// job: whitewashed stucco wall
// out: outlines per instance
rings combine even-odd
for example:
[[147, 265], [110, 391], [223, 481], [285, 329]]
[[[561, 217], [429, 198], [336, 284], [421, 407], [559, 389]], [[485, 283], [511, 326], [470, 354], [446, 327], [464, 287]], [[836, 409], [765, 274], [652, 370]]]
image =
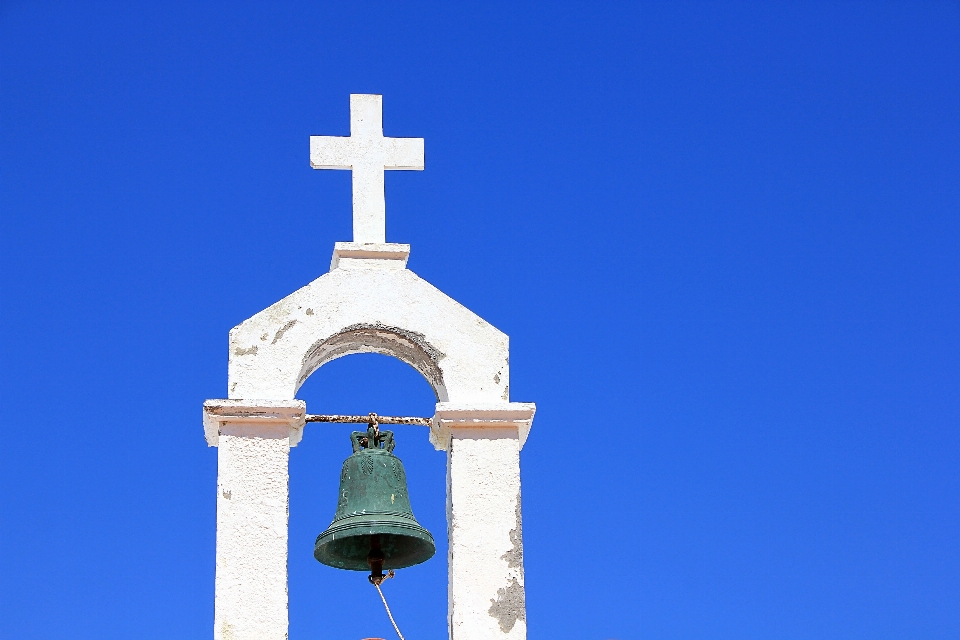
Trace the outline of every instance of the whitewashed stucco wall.
[[429, 437], [436, 447], [448, 451], [449, 621], [451, 637], [457, 640], [524, 639], [526, 634], [520, 495], [519, 452], [529, 432], [535, 410], [534, 404], [509, 402], [509, 357], [507, 336], [406, 268], [408, 245], [337, 243], [330, 272], [237, 326], [230, 333], [228, 399], [206, 401], [204, 424], [209, 445], [221, 447], [218, 457], [216, 620], [215, 637], [219, 640], [279, 640], [287, 638], [287, 582], [288, 454], [302, 436], [305, 406], [294, 396], [305, 378], [328, 361], [353, 353], [374, 352], [395, 356], [422, 372], [439, 399]]

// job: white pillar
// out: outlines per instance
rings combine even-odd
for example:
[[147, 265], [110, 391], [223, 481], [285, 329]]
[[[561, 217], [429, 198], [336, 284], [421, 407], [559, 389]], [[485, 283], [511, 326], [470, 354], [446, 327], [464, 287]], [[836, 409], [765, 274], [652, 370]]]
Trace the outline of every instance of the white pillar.
[[287, 542], [289, 492], [288, 487], [288, 469], [289, 451], [300, 439], [304, 422], [305, 406], [303, 401], [209, 400], [204, 404], [204, 426], [209, 446], [218, 446], [217, 518], [214, 639], [219, 640], [286, 640], [288, 636]]
[[533, 404], [522, 403], [458, 406], [451, 403], [438, 403], [434, 420], [434, 438], [446, 444], [448, 455], [447, 478], [447, 509], [449, 548], [448, 618], [451, 640], [524, 640], [526, 636], [526, 615], [523, 564], [519, 453], [530, 427], [535, 409]]

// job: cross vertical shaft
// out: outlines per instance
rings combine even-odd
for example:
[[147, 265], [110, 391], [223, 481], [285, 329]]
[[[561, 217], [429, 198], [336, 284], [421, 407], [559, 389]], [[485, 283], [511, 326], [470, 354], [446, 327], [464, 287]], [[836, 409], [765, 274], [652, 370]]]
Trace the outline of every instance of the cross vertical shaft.
[[384, 170], [424, 170], [424, 140], [420, 138], [391, 138], [383, 136], [382, 115], [382, 95], [350, 94], [351, 135], [347, 137], [329, 136], [310, 136], [310, 163], [314, 169], [348, 169], [352, 171], [353, 213], [353, 241], [357, 243], [385, 243], [385, 209]]

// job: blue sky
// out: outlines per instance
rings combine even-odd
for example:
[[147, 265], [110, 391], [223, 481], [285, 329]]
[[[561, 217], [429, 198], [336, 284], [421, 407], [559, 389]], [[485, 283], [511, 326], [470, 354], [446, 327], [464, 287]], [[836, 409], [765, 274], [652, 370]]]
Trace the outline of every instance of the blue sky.
[[[383, 93], [385, 134], [426, 139], [426, 171], [387, 174], [387, 240], [412, 244], [410, 268], [511, 336], [511, 399], [538, 403], [536, 424], [522, 455], [528, 622], [530, 639], [960, 638], [960, 42], [960, 9], [956, 3], [418, 3], [8, 3], [0, 6], [0, 524], [0, 636], [7, 638], [210, 638], [213, 616], [216, 451], [206, 447], [199, 418], [203, 399], [225, 397], [227, 333], [232, 326], [326, 272], [334, 241], [350, 240], [350, 176], [308, 168], [308, 135], [347, 135], [349, 93]], [[313, 425], [291, 457], [290, 639], [393, 637], [375, 594], [360, 575], [325, 568], [312, 559], [313, 540], [333, 516], [339, 464], [349, 451], [347, 428]], [[388, 582], [386, 591], [407, 638], [445, 638], [444, 459], [415, 427], [397, 432], [417, 518], [438, 536], [438, 556]], [[384, 356], [339, 359], [317, 372], [300, 391], [311, 412], [432, 413], [433, 393], [414, 370]]]

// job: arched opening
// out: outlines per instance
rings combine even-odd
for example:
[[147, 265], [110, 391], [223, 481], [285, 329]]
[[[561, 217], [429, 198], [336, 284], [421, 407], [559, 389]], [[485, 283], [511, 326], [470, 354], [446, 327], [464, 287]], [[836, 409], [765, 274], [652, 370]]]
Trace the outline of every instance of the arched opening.
[[366, 353], [376, 353], [394, 357], [411, 366], [427, 380], [433, 390], [437, 401], [447, 401], [448, 397], [440, 364], [445, 354], [427, 341], [424, 335], [408, 330], [379, 323], [362, 323], [349, 326], [335, 334], [312, 345], [304, 355], [297, 383], [298, 389], [312, 373], [327, 363], [347, 355]]
[[[366, 581], [366, 573], [338, 570], [322, 565], [313, 558], [314, 538], [330, 524], [336, 506], [341, 464], [350, 453], [349, 432], [363, 429], [362, 425], [308, 423], [303, 439], [290, 455], [289, 594], [290, 637], [353, 638], [395, 636], [374, 588]], [[323, 342], [304, 359], [306, 367], [319, 361], [296, 395], [307, 402], [307, 412], [365, 414], [373, 411], [386, 415], [432, 416], [439, 384], [423, 373], [423, 357], [398, 340], [408, 357], [381, 355], [387, 348], [397, 350], [393, 342], [360, 350], [357, 339], [369, 339], [370, 334], [358, 336], [358, 331], [394, 334], [377, 327], [347, 330]], [[433, 533], [438, 553], [424, 564], [399, 571], [396, 579], [385, 582], [383, 589], [401, 629], [418, 629], [423, 636], [446, 636], [447, 586], [446, 457], [430, 444], [426, 426], [390, 426], [398, 438], [395, 453], [404, 463], [413, 510], [420, 523]], [[421, 367], [416, 367], [407, 360], [421, 358]]]

